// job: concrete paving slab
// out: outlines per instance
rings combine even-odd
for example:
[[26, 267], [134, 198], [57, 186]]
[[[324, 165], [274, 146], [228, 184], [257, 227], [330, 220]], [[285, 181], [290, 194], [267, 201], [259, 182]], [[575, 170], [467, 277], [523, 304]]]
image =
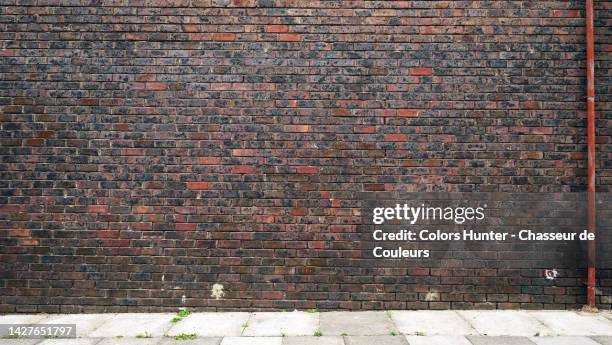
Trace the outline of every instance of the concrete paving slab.
[[220, 345], [282, 345], [282, 337], [224, 337]]
[[96, 345], [99, 341], [100, 343], [101, 339], [83, 338], [79, 338], [75, 339], [46, 339], [36, 345]]
[[320, 314], [320, 330], [323, 335], [340, 335], [344, 334], [351, 335], [388, 335], [393, 331], [397, 332], [397, 330], [386, 313], [384, 312], [364, 311], [366, 312], [326, 312]]
[[[44, 320], [48, 316], [44, 314], [9, 314], [7, 315], [0, 315], [0, 324], [35, 324]], [[5, 331], [0, 330], [0, 337], [9, 335], [8, 329]]]
[[32, 324], [37, 322], [47, 317], [47, 314], [8, 314], [4, 315], [0, 315], [0, 323], [4, 324], [21, 323], [27, 323]]
[[553, 335], [583, 336], [612, 335], [612, 321], [598, 314], [592, 314], [561, 311], [536, 311], [528, 313], [532, 316], [536, 318], [550, 329]]
[[249, 321], [250, 313], [242, 312], [238, 312], [216, 313], [212, 312], [210, 313], [194, 313], [176, 323], [168, 330], [167, 334], [173, 336], [184, 333], [189, 334], [195, 333], [199, 337], [242, 336], [243, 326]]
[[33, 345], [41, 341], [41, 339], [0, 339], [0, 344], [5, 345]]
[[467, 338], [471, 341], [473, 345], [534, 345], [534, 343], [530, 341], [527, 337], [500, 336], [468, 336]]
[[248, 327], [244, 330], [243, 335], [248, 336], [312, 336], [315, 332], [319, 330], [319, 313], [313, 313], [294, 311], [296, 312], [269, 312], [253, 313], [248, 322]]
[[561, 336], [559, 337], [533, 337], [529, 339], [537, 345], [600, 345], [599, 343], [587, 337], [565, 337]]
[[393, 345], [409, 345], [405, 337], [400, 335], [394, 336], [350, 336], [344, 337], [346, 345], [370, 345], [374, 344]]
[[165, 338], [159, 343], [156, 345], [219, 345], [222, 339], [221, 337], [206, 337], [202, 338], [198, 337], [197, 339], [191, 340], [177, 340], [170, 338]]
[[219, 345], [222, 339], [221, 337], [204, 337], [202, 338], [198, 337], [197, 339], [191, 340], [176, 340], [172, 338], [165, 338], [159, 343], [156, 345]]
[[140, 335], [149, 335], [153, 337], [161, 337], [170, 329], [171, 325], [170, 321], [174, 316], [174, 314], [166, 313], [125, 313], [123, 314], [117, 314], [108, 321], [104, 323], [88, 335], [88, 337], [97, 338], [114, 338], [118, 336], [129, 337], [136, 337]]
[[165, 338], [160, 342], [156, 345], [218, 345], [222, 342], [220, 337], [213, 337], [199, 338], [191, 340], [177, 340], [170, 338]]
[[595, 337], [590, 337], [597, 342], [602, 345], [612, 345], [612, 336], [593, 336]]
[[105, 338], [100, 342], [95, 345], [158, 345], [162, 338], [146, 338], [142, 339], [136, 338]]
[[77, 337], [85, 337], [97, 328], [106, 322], [110, 321], [117, 314], [54, 314], [38, 322], [41, 324], [76, 324], [76, 333]]
[[455, 336], [437, 335], [432, 336], [405, 336], [410, 345], [472, 345], [472, 343], [463, 336]]
[[476, 330], [465, 320], [454, 311], [391, 311], [390, 315], [397, 328], [402, 334], [409, 335], [461, 335], [478, 334]]
[[282, 345], [345, 345], [343, 338], [338, 336], [323, 336], [319, 337], [309, 336], [300, 336], [298, 337], [283, 337], [282, 341]]
[[544, 336], [551, 333], [550, 329], [546, 327], [539, 321], [535, 318], [530, 316], [529, 313], [522, 311], [458, 311], [457, 313], [466, 320], [480, 335], [499, 336], [505, 335], [518, 336], [524, 336], [528, 337], [538, 335]]

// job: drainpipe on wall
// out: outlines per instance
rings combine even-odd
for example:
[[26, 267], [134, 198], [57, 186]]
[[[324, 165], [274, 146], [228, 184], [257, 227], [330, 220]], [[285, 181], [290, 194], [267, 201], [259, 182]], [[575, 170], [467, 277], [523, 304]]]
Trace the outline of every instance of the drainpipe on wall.
[[[587, 190], [588, 200], [588, 231], [591, 233], [596, 233], [595, 192], [595, 110], [594, 51], [594, 17], [593, 0], [586, 0], [586, 35], [587, 69], [587, 92], [586, 96], [587, 106], [587, 138], [588, 160], [588, 170], [587, 174], [588, 184]], [[588, 242], [588, 267], [587, 290], [587, 302], [589, 307], [595, 307], [596, 303], [596, 280], [595, 257], [596, 248], [594, 239]]]

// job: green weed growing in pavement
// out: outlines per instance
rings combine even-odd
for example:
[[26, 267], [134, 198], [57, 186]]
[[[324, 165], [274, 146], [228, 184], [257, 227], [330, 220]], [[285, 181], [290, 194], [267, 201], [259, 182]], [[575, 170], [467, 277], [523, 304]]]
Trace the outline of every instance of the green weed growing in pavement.
[[391, 331], [390, 334], [392, 336], [397, 336], [397, 333], [395, 331]]
[[417, 331], [415, 334], [418, 336], [424, 336], [426, 335], [425, 332]]
[[189, 334], [185, 333], [181, 333], [181, 334], [175, 336], [174, 339], [177, 340], [181, 341], [186, 340], [192, 340], [196, 339], [197, 335], [195, 333]]
[[140, 334], [135, 337], [139, 339], [148, 338], [152, 338], [152, 335], [146, 331], [145, 332], [144, 334]]
[[20, 339], [21, 337], [19, 335], [15, 334], [11, 335], [8, 335], [0, 336], [0, 339]]
[[540, 336], [540, 332], [536, 332], [534, 335], [534, 337], [539, 337]]
[[341, 336], [347, 336], [349, 335], [345, 332], [341, 333]]
[[310, 313], [315, 313], [319, 312], [319, 309], [317, 308], [311, 308], [307, 309], [307, 312]]
[[183, 308], [178, 311], [176, 315], [170, 322], [172, 323], [176, 323], [180, 321], [184, 318], [188, 317], [192, 312], [185, 308]]
[[249, 322], [245, 322], [241, 324], [242, 329], [243, 328], [247, 328], [249, 326], [248, 323]]
[[319, 331], [315, 331], [313, 335], [316, 337], [321, 337], [322, 335], [323, 334]]
[[178, 313], [177, 314], [178, 317], [184, 318], [192, 314], [192, 312], [185, 308], [184, 309], [180, 309]]

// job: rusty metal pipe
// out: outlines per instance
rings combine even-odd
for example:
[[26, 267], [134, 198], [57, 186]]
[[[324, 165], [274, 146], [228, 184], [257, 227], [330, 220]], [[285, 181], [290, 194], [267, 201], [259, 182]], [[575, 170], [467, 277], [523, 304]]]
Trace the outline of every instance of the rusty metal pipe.
[[[595, 93], [594, 38], [594, 15], [593, 0], [586, 0], [586, 23], [587, 87], [586, 101], [587, 103], [587, 133], [588, 169], [587, 173], [588, 185], [587, 189], [588, 201], [588, 231], [591, 233], [596, 233], [595, 186]], [[588, 241], [588, 267], [587, 290], [587, 302], [590, 307], [595, 307], [596, 303], [596, 279], [595, 258], [596, 251], [595, 240]]]

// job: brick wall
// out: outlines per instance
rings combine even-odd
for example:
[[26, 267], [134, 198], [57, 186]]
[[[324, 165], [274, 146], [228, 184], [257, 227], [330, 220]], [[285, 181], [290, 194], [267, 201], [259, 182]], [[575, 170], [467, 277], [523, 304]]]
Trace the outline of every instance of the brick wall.
[[[585, 71], [583, 1], [343, 1], [201, 0], [91, 1], [5, 0], [0, 11], [0, 312], [160, 311], [185, 306], [201, 310], [319, 308], [323, 309], [490, 308], [570, 308], [585, 302], [584, 269], [569, 269], [561, 286], [547, 282], [533, 266], [509, 270], [478, 266], [479, 258], [468, 255], [443, 267], [369, 267], [362, 265], [352, 237], [361, 221], [360, 191], [419, 191], [568, 192], [585, 191]], [[597, 34], [598, 190], [609, 191], [612, 184], [610, 125], [610, 55], [611, 1], [595, 1]], [[605, 266], [599, 271], [602, 309], [612, 304], [612, 272]], [[218, 300], [209, 297], [213, 283], [223, 284], [226, 295]]]

